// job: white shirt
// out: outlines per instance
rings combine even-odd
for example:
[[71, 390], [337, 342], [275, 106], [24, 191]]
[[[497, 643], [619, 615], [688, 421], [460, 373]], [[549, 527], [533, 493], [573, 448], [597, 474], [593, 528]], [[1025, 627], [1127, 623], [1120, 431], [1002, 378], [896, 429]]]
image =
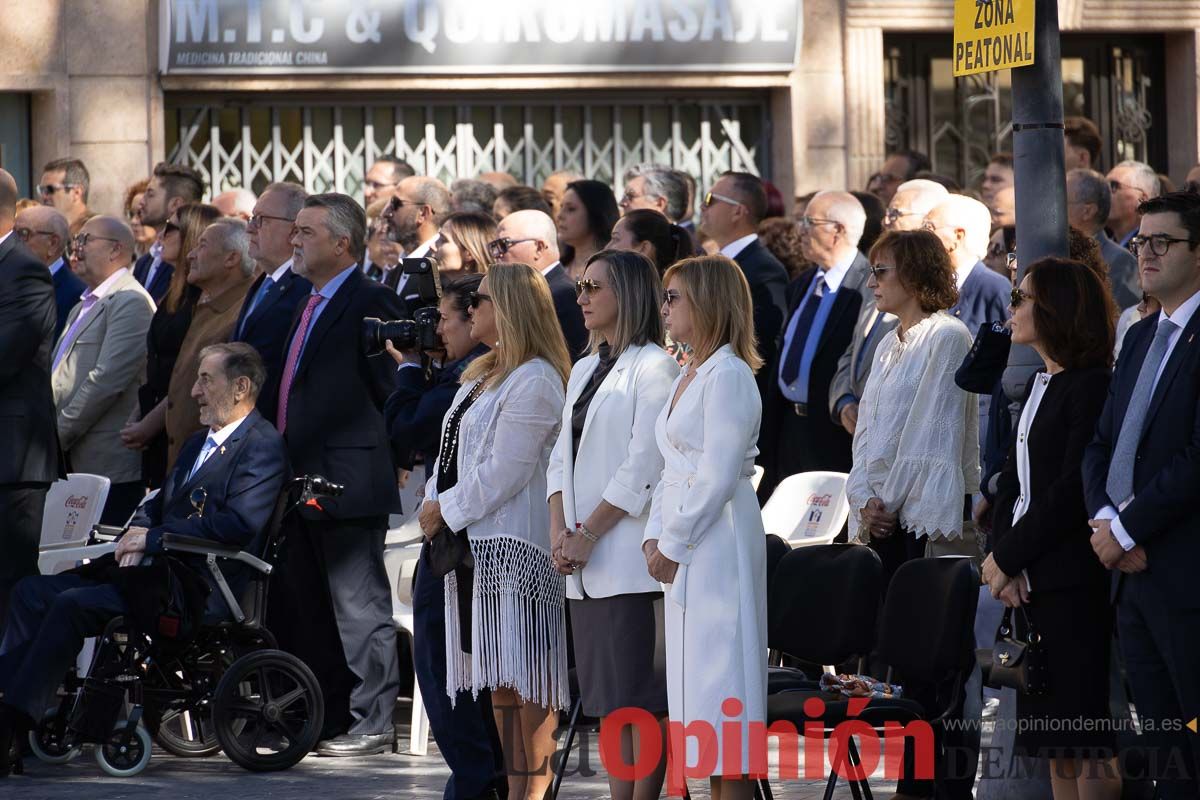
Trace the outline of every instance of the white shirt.
[[10, 231], [2, 236], [0, 236], [0, 245], [1, 245], [12, 235], [12, 231], [10, 229]]
[[162, 256], [163, 247], [160, 241], [156, 241], [151, 244], [149, 252], [152, 257], [152, 261], [147, 271], [145, 286], [152, 285], [156, 273], [163, 261]]
[[[1151, 390], [1152, 396], [1174, 349], [1187, 325], [1200, 306], [1200, 291], [1190, 297], [1170, 315], [1165, 315], [1165, 310], [1160, 312], [1158, 325], [1162, 325], [1164, 320], [1168, 320], [1176, 326], [1168, 339], [1166, 351], [1156, 373]], [[1097, 519], [1111, 519], [1111, 529], [1114, 536], [1126, 552], [1132, 550], [1136, 544], [1129, 535], [1119, 517], [1118, 510], [1110, 505], [1101, 509], [1097, 514]]]
[[248, 414], [224, 426], [215, 432], [210, 431], [205, 443], [202, 447], [192, 468], [188, 475], [189, 481], [214, 452], [219, 451], [221, 447], [248, 416]]
[[[1011, 525], [1015, 525], [1024, 515], [1030, 506], [1033, 486], [1031, 479], [1031, 470], [1028, 441], [1029, 433], [1035, 419], [1037, 411], [1053, 376], [1045, 373], [1035, 376], [1028, 400], [1022, 411], [1017, 428], [1016, 461], [1020, 490], [1017, 502], [1014, 506]], [[1031, 589], [1027, 570], [1023, 570], [1027, 587]]]
[[129, 268], [121, 268], [115, 272], [98, 286], [88, 291], [98, 300], [102, 298], [111, 291], [117, 282], [124, 276], [129, 273]]
[[758, 239], [757, 233], [753, 233], [731, 242], [721, 249], [719, 253], [731, 259], [735, 259], [745, 248]]
[[957, 287], [960, 292], [971, 273], [975, 268], [977, 262], [969, 265], [962, 269], [956, 269], [956, 281]]
[[[787, 354], [792, 346], [800, 317], [807, 303], [819, 303], [826, 292], [836, 292], [845, 278], [857, 255], [857, 251], [853, 250], [846, 257], [814, 278], [814, 283], [819, 279], [823, 281], [823, 287], [813, 287], [803, 302], [799, 304], [786, 325], [780, 354]], [[779, 384], [786, 397], [792, 399], [791, 388], [784, 384], [781, 377], [785, 358], [781, 357], [779, 368]]]
[[557, 261], [552, 264], [541, 271], [541, 273], [544, 277], [549, 275], [549, 271], [550, 272], [561, 264], [561, 261]]
[[[404, 258], [419, 258], [424, 257], [430, 254], [441, 233], [439, 233], [424, 242], [409, 253], [404, 256]], [[403, 289], [408, 280], [409, 276], [403, 272], [401, 272], [396, 289], [397, 294], [402, 294]], [[395, 269], [402, 269], [402, 264], [397, 264]]]
[[[65, 264], [64, 259], [61, 257], [47, 267], [52, 277], [57, 274], [58, 271], [63, 268]], [[1, 238], [0, 242], [4, 241]]]
[[278, 283], [283, 276], [292, 266], [294, 259], [290, 258], [277, 268], [270, 274], [270, 278], [274, 283]]
[[909, 329], [901, 342], [898, 328], [887, 332], [879, 343], [870, 376], [860, 404], [858, 423], [853, 442], [853, 465], [846, 488], [851, 510], [849, 521], [851, 538], [858, 534], [859, 512], [873, 496], [881, 499], [889, 512], [898, 513], [900, 526], [918, 536], [957, 538], [962, 534], [964, 498], [979, 489], [978, 403], [975, 396], [957, 388], [953, 376], [972, 346], [972, 336], [960, 321], [944, 313], [936, 313]]

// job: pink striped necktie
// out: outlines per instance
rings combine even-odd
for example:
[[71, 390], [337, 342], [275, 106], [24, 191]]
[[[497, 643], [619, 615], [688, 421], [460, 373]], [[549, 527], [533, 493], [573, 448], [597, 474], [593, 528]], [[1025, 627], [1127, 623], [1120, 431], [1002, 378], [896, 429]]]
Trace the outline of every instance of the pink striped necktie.
[[300, 356], [316, 307], [325, 299], [323, 295], [313, 293], [307, 303], [289, 350], [281, 380], [277, 418], [277, 428], [281, 433], [285, 432], [287, 417], [288, 398]]
[[52, 365], [52, 370], [56, 368], [65, 355], [79, 331], [89, 312], [99, 299], [89, 291], [82, 294], [80, 311], [75, 320], [62, 339]]

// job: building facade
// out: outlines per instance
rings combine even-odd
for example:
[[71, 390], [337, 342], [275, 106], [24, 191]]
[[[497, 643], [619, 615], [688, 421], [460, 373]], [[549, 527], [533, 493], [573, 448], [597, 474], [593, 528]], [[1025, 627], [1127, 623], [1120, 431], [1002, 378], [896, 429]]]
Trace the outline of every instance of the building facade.
[[[990, 152], [1011, 149], [1009, 72], [955, 80], [951, 74], [953, 0], [593, 0], [579, 4], [534, 0], [370, 0], [323, 3], [313, 0], [49, 0], [0, 16], [0, 161], [30, 193], [44, 162], [68, 154], [83, 158], [92, 173], [92, 208], [116, 213], [124, 188], [165, 158], [200, 168], [216, 190], [244, 185], [259, 189], [270, 180], [297, 180], [313, 191], [336, 190], [359, 194], [365, 169], [380, 153], [396, 153], [422, 172], [450, 179], [498, 169], [535, 185], [555, 169], [570, 169], [618, 185], [625, 167], [646, 160], [675, 165], [709, 182], [724, 169], [745, 169], [769, 177], [787, 197], [825, 187], [862, 187], [890, 149], [912, 148], [931, 153], [936, 170], [970, 184], [978, 180]], [[1104, 163], [1138, 157], [1179, 180], [1200, 157], [1197, 105], [1200, 4], [1192, 0], [1060, 0], [1065, 111], [1098, 121], [1106, 140]]]

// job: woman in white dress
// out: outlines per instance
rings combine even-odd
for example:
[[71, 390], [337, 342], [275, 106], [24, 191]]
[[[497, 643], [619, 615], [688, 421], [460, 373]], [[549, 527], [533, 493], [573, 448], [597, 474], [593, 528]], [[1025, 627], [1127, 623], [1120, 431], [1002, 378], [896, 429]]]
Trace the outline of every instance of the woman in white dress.
[[[762, 405], [753, 374], [762, 364], [755, 350], [751, 294], [741, 268], [724, 256], [704, 256], [681, 261], [666, 272], [663, 311], [671, 338], [690, 345], [694, 355], [672, 388], [670, 404], [660, 412], [654, 433], [666, 464], [653, 498], [643, 546], [650, 574], [666, 586], [667, 689], [670, 721], [706, 731], [708, 735], [672, 742], [673, 756], [688, 768], [709, 773], [714, 800], [749, 798], [753, 793], [749, 726], [766, 722], [766, 539], [752, 480]], [[741, 733], [740, 763], [725, 763], [722, 736], [732, 726]]]
[[472, 337], [493, 347], [464, 371], [460, 388], [443, 423], [443, 440], [434, 476], [429, 480], [420, 516], [421, 529], [429, 539], [466, 533], [473, 565], [462, 564], [446, 576], [447, 693], [453, 701], [459, 691], [490, 691], [509, 776], [509, 797], [515, 800], [541, 800], [552, 777], [545, 767], [556, 748], [557, 711], [569, 705], [564, 580], [553, 565], [545, 504], [547, 463], [557, 433], [570, 361], [545, 278], [525, 264], [494, 264], [471, 299]]

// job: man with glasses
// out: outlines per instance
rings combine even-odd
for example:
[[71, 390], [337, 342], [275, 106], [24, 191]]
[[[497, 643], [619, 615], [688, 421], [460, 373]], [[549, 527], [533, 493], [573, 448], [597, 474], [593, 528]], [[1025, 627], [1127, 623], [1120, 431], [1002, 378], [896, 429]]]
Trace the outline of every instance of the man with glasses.
[[1123, 310], [1138, 304], [1141, 298], [1136, 258], [1126, 249], [1120, 246], [1109, 237], [1104, 228], [1112, 208], [1113, 197], [1109, 184], [1103, 175], [1091, 169], [1074, 169], [1067, 173], [1066, 180], [1068, 221], [1071, 226], [1096, 240], [1100, 247], [1101, 257], [1108, 266], [1111, 290], [1118, 307]]
[[55, 209], [43, 205], [25, 209], [16, 215], [14, 233], [37, 258], [48, 268], [53, 281], [57, 311], [55, 339], [61, 334], [70, 310], [77, 304], [86, 287], [66, 264], [65, 253], [69, 237], [69, 229], [67, 219]]
[[931, 162], [926, 154], [914, 150], [891, 152], [879, 170], [868, 178], [866, 191], [876, 195], [886, 208], [891, 202], [900, 185], [913, 179], [918, 173], [931, 170]]
[[588, 334], [583, 322], [582, 311], [577, 302], [576, 289], [559, 260], [556, 226], [549, 216], [541, 211], [529, 209], [514, 212], [506, 216], [499, 222], [496, 239], [488, 244], [489, 255], [495, 262], [528, 264], [542, 273], [549, 285], [556, 311], [572, 360], [580, 358], [586, 350]]
[[[720, 246], [720, 254], [734, 260], [743, 271], [750, 286], [754, 313], [754, 326], [759, 354], [766, 365], [775, 359], [780, 334], [787, 311], [786, 291], [788, 282], [786, 270], [776, 257], [760, 242], [757, 232], [758, 225], [766, 215], [767, 202], [765, 189], [759, 177], [743, 172], [727, 172], [720, 177], [703, 199], [701, 228]], [[756, 378], [761, 394], [766, 397], [771, 381], [767, 370], [760, 370]]]
[[135, 278], [150, 294], [159, 303], [167, 293], [175, 266], [162, 261], [161, 236], [167, 222], [181, 206], [200, 201], [205, 189], [203, 180], [196, 171], [186, 165], [161, 162], [155, 168], [138, 210], [141, 224], [155, 228], [158, 235], [149, 252], [137, 260], [133, 272]]
[[402, 160], [392, 155], [382, 155], [376, 158], [364, 177], [364, 200], [365, 206], [369, 206], [377, 200], [389, 196], [392, 189], [399, 185], [401, 181], [416, 174], [415, 170], [408, 164]]
[[1200, 738], [1179, 724], [1200, 716], [1200, 691], [1195, 678], [1200, 672], [1200, 597], [1194, 590], [1196, 565], [1200, 559], [1200, 523], [1195, 512], [1195, 492], [1200, 479], [1196, 432], [1200, 425], [1200, 312], [1200, 195], [1176, 191], [1139, 205], [1140, 229], [1130, 243], [1137, 252], [1144, 290], [1161, 303], [1161, 310], [1132, 326], [1127, 333], [1094, 439], [1085, 451], [1083, 467], [1084, 491], [1093, 530], [1091, 546], [1103, 565], [1113, 571], [1113, 592], [1117, 610], [1118, 638], [1140, 720], [1146, 721], [1143, 738], [1155, 773], [1158, 798], [1194, 798], [1200, 796]]
[[1125, 160], [1108, 172], [1107, 178], [1111, 193], [1111, 208], [1107, 222], [1112, 237], [1120, 247], [1128, 249], [1130, 241], [1138, 232], [1141, 216], [1138, 210], [1140, 204], [1161, 194], [1161, 184], [1157, 175], [1148, 164], [1132, 160]]
[[[390, 204], [381, 217], [390, 227], [394, 239], [405, 252], [404, 258], [421, 258], [434, 254], [438, 241], [441, 221], [450, 211], [451, 196], [449, 190], [436, 178], [414, 176], [403, 179], [394, 191]], [[410, 283], [406, 274], [398, 266], [387, 272], [381, 281], [399, 294], [411, 313], [420, 305], [420, 295], [415, 282]]]
[[124, 447], [119, 433], [138, 405], [137, 391], [143, 381], [147, 356], [146, 337], [156, 306], [148, 293], [140, 286], [128, 269], [134, 246], [133, 232], [121, 219], [100, 215], [88, 221], [73, 242], [71, 264], [88, 289], [67, 318], [65, 331], [57, 342], [52, 361], [52, 387], [56, 407], [59, 438], [71, 471], [103, 475], [112, 481], [101, 523], [123, 525], [143, 496], [141, 452]]
[[1011, 287], [1011, 281], [989, 269], [982, 261], [987, 252], [991, 229], [991, 213], [983, 203], [962, 195], [949, 195], [930, 211], [924, 221], [922, 227], [938, 236], [949, 255], [955, 271], [959, 295], [958, 301], [946, 312], [960, 319], [974, 335], [983, 323], [1007, 320]]
[[90, 175], [84, 163], [80, 159], [67, 157], [54, 160], [45, 165], [37, 189], [38, 196], [43, 205], [53, 207], [67, 219], [71, 236], [77, 235], [85, 222], [93, 216], [87, 205], [90, 188]]
[[11, 174], [0, 169], [0, 348], [5, 356], [0, 361], [0, 408], [9, 419], [0, 424], [0, 528], [0, 631], [6, 622], [10, 590], [19, 579], [38, 573], [38, 551], [46, 494], [50, 484], [64, 475], [56, 439], [53, 399], [50, 384], [50, 367], [53, 350], [55, 318], [54, 291], [49, 273], [14, 233], [18, 188]]
[[[622, 215], [636, 209], [648, 209], [658, 211], [671, 221], [682, 225], [681, 219], [690, 222], [689, 193], [687, 181], [683, 172], [645, 162], [631, 168], [624, 175], [624, 193], [619, 202]], [[694, 238], [694, 230], [686, 229], [691, 240], [686, 248], [688, 253], [698, 253]]]
[[851, 342], [854, 325], [865, 300], [869, 263], [858, 247], [868, 217], [860, 201], [848, 192], [820, 192], [810, 202], [800, 222], [801, 246], [805, 258], [817, 267], [802, 274], [788, 286], [789, 311], [777, 361], [768, 368], [770, 383], [764, 403], [761, 463], [766, 471], [759, 491], [765, 499], [780, 481], [793, 474], [812, 471], [848, 472], [851, 466], [851, 436], [828, 415], [828, 400], [839, 360]]

